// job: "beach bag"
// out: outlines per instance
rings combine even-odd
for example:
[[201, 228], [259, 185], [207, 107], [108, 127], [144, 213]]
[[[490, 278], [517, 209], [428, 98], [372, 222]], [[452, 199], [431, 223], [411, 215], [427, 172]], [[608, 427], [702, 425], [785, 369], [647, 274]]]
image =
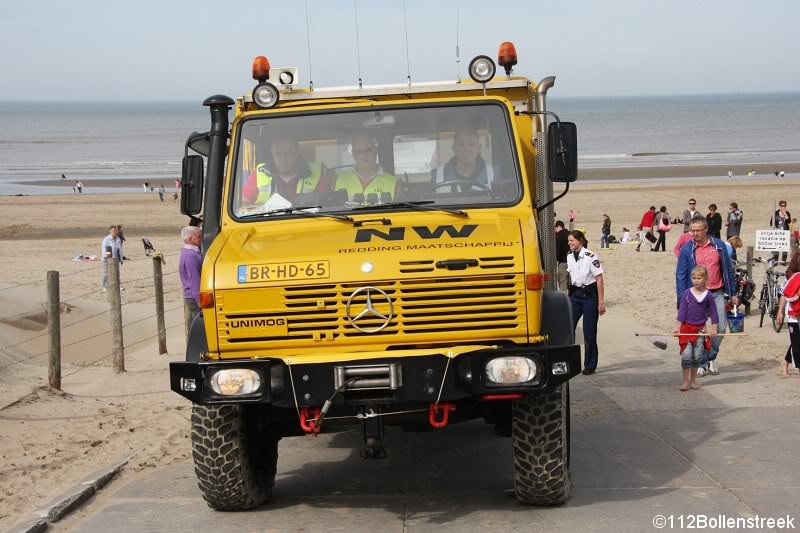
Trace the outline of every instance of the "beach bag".
[[667, 217], [662, 216], [659, 222], [658, 226], [658, 230], [661, 231], [668, 232], [672, 229], [672, 225]]

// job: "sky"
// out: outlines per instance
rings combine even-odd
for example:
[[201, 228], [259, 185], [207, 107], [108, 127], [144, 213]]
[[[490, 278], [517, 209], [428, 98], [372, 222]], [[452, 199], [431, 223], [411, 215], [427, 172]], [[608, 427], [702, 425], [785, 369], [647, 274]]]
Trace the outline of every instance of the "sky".
[[[306, 22], [307, 2], [311, 71], [315, 86], [354, 85], [358, 78], [356, 39], [358, 35], [361, 77], [365, 83], [403, 83], [408, 75], [402, 0], [242, 0], [224, 3], [201, 0], [74, 0], [0, 0], [0, 100], [99, 101], [196, 101], [218, 92], [234, 97], [252, 91], [251, 64], [255, 55], [267, 55], [273, 67], [298, 66], [303, 85], [309, 81]], [[555, 74], [556, 84], [550, 95], [569, 97], [775, 92], [800, 91], [800, 40], [795, 36], [800, 17], [800, 3], [793, 0], [742, 1], [738, 0], [549, 0], [405, 0], [411, 81], [455, 80], [456, 12], [458, 24], [462, 77], [471, 58], [482, 53], [495, 58], [501, 41], [514, 42], [520, 59], [514, 73], [536, 80]], [[354, 6], [358, 7], [358, 33]]]

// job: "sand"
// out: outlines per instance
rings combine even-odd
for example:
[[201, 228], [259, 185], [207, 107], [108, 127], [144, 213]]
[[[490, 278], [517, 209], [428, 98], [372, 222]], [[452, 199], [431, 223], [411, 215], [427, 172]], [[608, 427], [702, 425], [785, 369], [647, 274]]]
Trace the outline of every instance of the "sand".
[[[129, 468], [135, 471], [188, 459], [189, 403], [168, 390], [168, 361], [183, 358], [181, 296], [176, 269], [180, 227], [187, 222], [171, 201], [160, 203], [154, 194], [74, 195], [0, 198], [0, 270], [4, 274], [0, 289], [0, 347], [23, 343], [0, 352], [0, 530], [9, 527], [95, 469], [135, 453]], [[676, 260], [671, 251], [680, 227], [668, 234], [667, 253], [635, 252], [635, 244], [617, 245], [609, 250], [599, 250], [598, 238], [602, 213], [609, 213], [616, 236], [624, 225], [634, 230], [648, 205], [666, 205], [673, 216], [680, 216], [690, 196], [696, 198], [702, 211], [712, 201], [724, 211], [730, 201], [737, 201], [745, 214], [742, 239], [752, 245], [756, 229], [767, 228], [774, 201], [788, 199], [789, 211], [800, 210], [787, 180], [759, 178], [755, 180], [639, 183], [577, 183], [555, 209], [563, 217], [571, 207], [577, 213], [576, 228], [585, 228], [606, 269], [607, 316], [632, 317], [642, 330], [671, 331], [675, 314], [674, 272]], [[123, 224], [127, 240], [124, 254], [133, 260], [122, 267], [125, 334], [126, 354], [127, 373], [115, 375], [109, 366], [111, 347], [106, 297], [99, 292], [100, 264], [71, 261], [76, 254], [98, 254], [100, 243], [110, 223]], [[719, 360], [723, 373], [727, 364], [737, 362], [778, 377], [780, 357], [785, 353], [789, 335], [758, 327], [757, 317], [748, 319], [745, 328], [751, 336], [724, 340]], [[46, 270], [61, 271], [62, 325], [77, 324], [64, 330], [64, 393], [46, 389], [46, 343], [44, 311], [44, 283]], [[146, 235], [167, 254], [165, 281], [169, 355], [156, 354], [151, 258], [145, 257], [140, 239]], [[762, 284], [763, 267], [755, 267], [755, 282]], [[627, 328], [614, 333], [633, 339], [633, 332]], [[602, 372], [604, 347], [600, 345], [600, 366]]]

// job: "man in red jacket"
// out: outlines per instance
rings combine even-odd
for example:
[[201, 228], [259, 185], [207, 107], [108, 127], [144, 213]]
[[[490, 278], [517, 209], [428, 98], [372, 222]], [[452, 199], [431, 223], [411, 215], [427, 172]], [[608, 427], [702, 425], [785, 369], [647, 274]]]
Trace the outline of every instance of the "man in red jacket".
[[638, 229], [639, 229], [639, 243], [635, 251], [639, 252], [642, 244], [646, 242], [652, 250], [652, 244], [656, 241], [651, 242], [646, 239], [646, 235], [651, 232], [655, 221], [656, 210], [655, 206], [650, 206], [649, 210], [644, 213]]

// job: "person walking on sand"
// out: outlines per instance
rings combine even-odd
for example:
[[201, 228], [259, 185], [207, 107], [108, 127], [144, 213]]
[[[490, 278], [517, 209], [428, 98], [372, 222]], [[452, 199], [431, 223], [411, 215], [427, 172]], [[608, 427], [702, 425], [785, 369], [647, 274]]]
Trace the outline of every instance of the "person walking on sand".
[[719, 320], [719, 316], [713, 297], [706, 287], [708, 280], [708, 271], [703, 265], [697, 265], [692, 269], [691, 276], [692, 286], [684, 291], [679, 301], [679, 308], [676, 320], [675, 334], [681, 334], [678, 338], [683, 374], [683, 380], [680, 390], [685, 391], [699, 388], [696, 382], [697, 375], [703, 354], [711, 348], [711, 337], [696, 335], [705, 331], [706, 321], [711, 318], [710, 334], [715, 336]]
[[[656, 215], [656, 225], [659, 236], [654, 248], [650, 251], [656, 252], [665, 250], [666, 233], [670, 231], [672, 227], [670, 220], [670, 216], [665, 206], [661, 206], [659, 211]], [[661, 250], [658, 250], [660, 246]]]
[[61, 176], [61, 180], [67, 180], [66, 176], [64, 176], [66, 175], [62, 173]]
[[562, 291], [567, 291], [569, 284], [569, 277], [567, 269], [567, 257], [569, 250], [568, 239], [569, 233], [565, 228], [564, 221], [557, 220], [555, 224], [555, 239], [557, 267], [557, 281], [558, 289]]
[[578, 230], [573, 230], [568, 237], [570, 252], [567, 257], [567, 266], [570, 278], [569, 296], [572, 310], [573, 328], [576, 329], [579, 321], [583, 318], [583, 333], [585, 346], [583, 375], [590, 375], [595, 373], [598, 362], [597, 328], [599, 316], [605, 314], [603, 274], [603, 270], [598, 256], [585, 248], [587, 243], [584, 233]]
[[789, 331], [790, 343], [782, 363], [782, 376], [789, 376], [789, 366], [800, 369], [800, 325], [798, 321], [800, 317], [800, 253], [794, 253], [786, 270], [786, 281], [780, 298], [776, 320], [778, 324], [782, 324], [785, 318]]
[[163, 203], [164, 199], [165, 189], [162, 183], [158, 188], [158, 193], [160, 201]]
[[109, 228], [109, 234], [103, 240], [101, 246], [102, 269], [103, 273], [102, 282], [102, 292], [107, 291], [108, 285], [108, 261], [117, 261], [122, 265], [123, 251], [123, 247], [121, 239], [119, 237], [119, 230], [117, 225], [111, 225]]
[[609, 237], [611, 233], [611, 219], [607, 214], [603, 214], [603, 222], [601, 230], [601, 239], [600, 243], [602, 248], [609, 248]]
[[[775, 211], [773, 216], [770, 221], [770, 226], [778, 230], [790, 231], [791, 219], [791, 215], [787, 210], [787, 204], [786, 200], [779, 200], [779, 209]], [[788, 252], [783, 252], [781, 255], [781, 261], [786, 262], [787, 258]], [[777, 261], [779, 256], [779, 252], [773, 252], [772, 258]]]
[[83, 183], [80, 181], [78, 181], [76, 185], [78, 193], [81, 194], [84, 186], [83, 187]]
[[[683, 294], [691, 285], [691, 274], [696, 265], [703, 265], [709, 273], [707, 286], [714, 298], [718, 316], [726, 317], [726, 298], [729, 297], [734, 309], [738, 307], [739, 302], [736, 292], [735, 277], [732, 262], [725, 243], [719, 239], [711, 237], [707, 234], [708, 224], [704, 216], [699, 216], [691, 221], [690, 229], [693, 239], [681, 248], [676, 268], [676, 291], [679, 305]], [[701, 360], [697, 375], [701, 377], [707, 373], [718, 374], [719, 370], [716, 360], [720, 349], [722, 338], [716, 335], [712, 340], [712, 345], [708, 353]], [[718, 329], [719, 333], [726, 333], [726, 320], [720, 320]]]
[[180, 253], [179, 262], [179, 275], [183, 289], [184, 307], [185, 333], [187, 337], [192, 323], [196, 316], [201, 314], [199, 303], [199, 292], [202, 258], [199, 247], [201, 242], [201, 231], [199, 227], [193, 226], [186, 226], [181, 231], [181, 236], [184, 243]]
[[698, 210], [696, 208], [696, 201], [694, 198], [690, 198], [688, 202], [688, 207], [683, 213], [681, 221], [684, 225], [683, 232], [685, 233], [689, 232], [689, 228], [691, 220], [698, 214]]
[[656, 241], [654, 237], [651, 242], [648, 238], [648, 232], [652, 238], [652, 230], [655, 220], [656, 210], [655, 206], [650, 206], [649, 210], [644, 212], [639, 227], [638, 225], [639, 233], [639, 243], [636, 248], [637, 253], [642, 245], [646, 240], [652, 251], [652, 243]]
[[713, 237], [720, 239], [721, 237], [722, 221], [722, 217], [717, 211], [717, 205], [713, 203], [709, 205], [709, 212], [706, 216], [708, 224], [708, 234]]
[[741, 227], [743, 220], [743, 212], [738, 208], [738, 204], [735, 202], [731, 202], [725, 225], [727, 227], [726, 234], [726, 239], [735, 236], [739, 236], [741, 231]]

